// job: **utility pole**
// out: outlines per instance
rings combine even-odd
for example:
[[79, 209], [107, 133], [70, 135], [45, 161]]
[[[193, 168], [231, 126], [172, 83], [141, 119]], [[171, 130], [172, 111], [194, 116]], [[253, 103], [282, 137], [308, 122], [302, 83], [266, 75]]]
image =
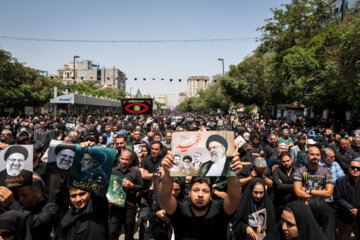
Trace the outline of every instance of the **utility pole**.
[[73, 86], [74, 84], [73, 88], [74, 86], [74, 95], [76, 90], [75, 85], [76, 73], [75, 64], [75, 60], [76, 58], [80, 58], [80, 56], [75, 55], [73, 58], [73, 65], [74, 63], [73, 67], [74, 73], [73, 72], [74, 77]]
[[341, 18], [343, 21], [346, 15], [346, 0], [342, 0], [342, 9]]

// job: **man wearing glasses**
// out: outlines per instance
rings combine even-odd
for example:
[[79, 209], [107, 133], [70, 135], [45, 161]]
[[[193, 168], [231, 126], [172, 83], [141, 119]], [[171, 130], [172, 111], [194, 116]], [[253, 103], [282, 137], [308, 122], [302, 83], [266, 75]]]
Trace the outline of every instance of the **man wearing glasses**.
[[320, 153], [320, 149], [316, 146], [310, 146], [306, 155], [308, 160], [308, 164], [299, 168], [295, 170], [294, 177], [294, 181], [293, 185], [295, 194], [297, 197], [306, 201], [313, 196], [317, 196], [325, 199], [331, 197], [333, 192], [334, 186], [332, 174], [330, 170], [324, 167], [319, 165], [319, 162], [321, 157]]
[[336, 180], [334, 192], [334, 201], [339, 205], [338, 212], [338, 239], [341, 240], [346, 239], [350, 239], [351, 233], [354, 232], [355, 234], [355, 239], [359, 239], [359, 227], [357, 223], [358, 214], [358, 210], [360, 207], [360, 189], [359, 185], [360, 173], [360, 157], [350, 162], [349, 170], [349, 175], [346, 175]]
[[25, 147], [18, 145], [14, 146], [11, 146], [5, 150], [4, 158], [6, 165], [6, 169], [0, 172], [0, 186], [6, 186], [8, 187], [20, 185], [26, 185], [31, 184], [32, 178], [32, 172], [28, 170], [24, 169], [26, 159], [27, 159], [29, 154], [27, 149]]

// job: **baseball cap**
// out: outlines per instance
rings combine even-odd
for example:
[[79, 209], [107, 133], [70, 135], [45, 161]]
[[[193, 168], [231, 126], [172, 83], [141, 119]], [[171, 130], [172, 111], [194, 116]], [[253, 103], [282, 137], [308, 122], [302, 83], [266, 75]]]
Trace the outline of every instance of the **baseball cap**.
[[20, 135], [24, 133], [27, 133], [25, 134], [29, 135], [29, 132], [25, 129], [27, 128], [22, 128], [19, 132], [18, 134]]

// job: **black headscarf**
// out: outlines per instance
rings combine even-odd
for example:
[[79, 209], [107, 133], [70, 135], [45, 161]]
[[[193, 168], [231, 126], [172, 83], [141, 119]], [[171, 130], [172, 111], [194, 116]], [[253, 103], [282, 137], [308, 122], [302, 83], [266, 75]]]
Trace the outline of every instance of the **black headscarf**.
[[[248, 225], [249, 215], [255, 212], [264, 208], [266, 209], [266, 232], [268, 232], [275, 221], [276, 221], [275, 216], [275, 210], [271, 200], [266, 190], [265, 186], [265, 182], [260, 178], [256, 177], [250, 181], [243, 194], [242, 195], [240, 202], [234, 216], [232, 220], [233, 230], [238, 237], [240, 234], [240, 239], [245, 239], [246, 233], [246, 228]], [[261, 201], [256, 204], [256, 210], [255, 207], [255, 201], [252, 196], [252, 190], [259, 182], [264, 188], [264, 195]]]
[[175, 177], [174, 180], [175, 183], [179, 184], [180, 188], [180, 192], [177, 198], [177, 200], [182, 201], [185, 199], [186, 199], [185, 188], [185, 178], [179, 177]]
[[14, 239], [19, 240], [32, 240], [31, 234], [28, 226], [26, 223], [26, 218], [29, 212], [21, 212], [13, 210], [12, 210], [4, 212], [0, 216], [0, 228], [3, 228], [8, 230], [14, 233]]
[[[293, 201], [285, 206], [291, 208], [294, 213], [297, 227], [298, 229], [298, 240], [325, 240], [327, 239], [324, 234], [321, 230], [311, 211], [310, 207], [304, 203], [299, 201]], [[265, 239], [270, 240], [275, 240], [284, 239], [283, 231], [282, 229], [281, 222], [278, 222], [271, 232], [267, 235]]]
[[328, 240], [335, 240], [336, 238], [336, 215], [335, 210], [326, 203], [323, 199], [319, 197], [313, 196], [308, 200], [308, 204], [317, 222]]

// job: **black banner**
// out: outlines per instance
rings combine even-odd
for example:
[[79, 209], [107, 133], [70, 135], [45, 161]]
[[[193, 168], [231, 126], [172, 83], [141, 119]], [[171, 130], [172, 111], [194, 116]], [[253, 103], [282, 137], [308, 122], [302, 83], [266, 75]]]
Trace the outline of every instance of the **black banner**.
[[122, 114], [131, 115], [150, 115], [150, 117], [153, 113], [153, 99], [149, 98], [145, 98], [147, 99], [123, 99], [121, 100], [122, 104]]

